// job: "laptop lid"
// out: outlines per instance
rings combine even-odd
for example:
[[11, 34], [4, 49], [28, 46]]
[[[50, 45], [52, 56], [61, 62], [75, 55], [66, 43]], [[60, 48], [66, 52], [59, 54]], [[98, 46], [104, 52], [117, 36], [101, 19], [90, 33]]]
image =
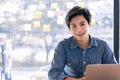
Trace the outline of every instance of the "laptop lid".
[[90, 64], [92, 65], [88, 65], [86, 68], [86, 76], [85, 74], [86, 80], [120, 80], [120, 64]]

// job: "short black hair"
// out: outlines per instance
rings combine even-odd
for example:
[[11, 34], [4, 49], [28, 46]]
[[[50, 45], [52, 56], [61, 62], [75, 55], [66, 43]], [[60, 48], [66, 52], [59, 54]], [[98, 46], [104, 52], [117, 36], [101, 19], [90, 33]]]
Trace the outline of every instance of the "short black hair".
[[87, 20], [88, 24], [90, 24], [91, 18], [91, 14], [87, 8], [83, 8], [79, 6], [75, 6], [70, 10], [69, 10], [65, 18], [66, 25], [67, 25], [69, 29], [70, 27], [70, 22], [72, 19], [73, 18], [79, 15], [81, 15]]

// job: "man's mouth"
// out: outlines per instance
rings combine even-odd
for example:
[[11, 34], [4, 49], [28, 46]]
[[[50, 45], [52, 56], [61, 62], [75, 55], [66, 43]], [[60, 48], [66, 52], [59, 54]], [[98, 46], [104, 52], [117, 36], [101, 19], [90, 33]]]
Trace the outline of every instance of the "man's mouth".
[[81, 36], [84, 35], [85, 32], [81, 32], [83, 33], [77, 34], [77, 36]]

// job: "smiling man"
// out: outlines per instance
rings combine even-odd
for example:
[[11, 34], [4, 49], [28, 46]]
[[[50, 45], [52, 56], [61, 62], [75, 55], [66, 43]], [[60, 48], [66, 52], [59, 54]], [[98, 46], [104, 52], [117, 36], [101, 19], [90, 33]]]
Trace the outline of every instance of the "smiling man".
[[93, 37], [89, 34], [89, 29], [91, 25], [90, 26], [91, 20], [91, 15], [88, 9], [86, 8], [82, 8], [78, 6], [75, 6], [69, 11], [68, 12], [65, 19], [68, 27], [73, 36], [67, 39], [65, 39], [59, 42], [56, 48], [54, 53], [54, 57], [51, 64], [51, 68], [48, 73], [49, 80], [85, 80], [86, 66], [90, 64], [115, 64], [117, 63], [115, 59], [114, 55], [112, 52], [112, 51], [106, 42], [100, 39]]

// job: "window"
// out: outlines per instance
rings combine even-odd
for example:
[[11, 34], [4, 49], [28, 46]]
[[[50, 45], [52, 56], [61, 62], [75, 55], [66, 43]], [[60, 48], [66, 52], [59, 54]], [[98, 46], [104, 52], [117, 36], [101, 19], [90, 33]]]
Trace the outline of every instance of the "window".
[[[113, 0], [63, 0], [13, 0], [5, 0], [5, 2], [1, 4], [0, 5], [0, 33], [0, 43], [6, 43], [6, 40], [10, 44], [12, 44], [12, 49], [10, 48], [12, 51], [10, 55], [12, 60], [12, 64], [11, 68], [14, 70], [12, 72], [11, 70], [12, 76], [10, 77], [15, 78], [21, 76], [22, 76], [21, 80], [23, 79], [27, 79], [31, 78], [37, 80], [37, 78], [43, 78], [47, 80], [47, 72], [50, 66], [49, 65], [52, 59], [54, 51], [54, 47], [55, 48], [57, 43], [64, 38], [71, 36], [68, 29], [65, 24], [64, 19], [66, 13], [69, 9], [75, 5], [78, 5], [82, 7], [86, 7], [91, 10], [90, 11], [92, 14], [92, 26], [90, 30], [90, 32], [92, 35], [105, 40], [105, 42], [106, 40], [113, 51], [113, 39], [114, 35], [113, 18], [113, 9], [114, 3], [113, 5]], [[28, 73], [26, 71], [33, 71], [33, 73]], [[22, 75], [16, 75], [17, 72], [21, 74]], [[25, 73], [29, 74], [29, 75], [24, 76]], [[1, 65], [2, 64], [2, 60], [0, 60]], [[0, 55], [1, 58], [3, 56], [1, 55]], [[19, 71], [14, 71], [17, 70]]]

